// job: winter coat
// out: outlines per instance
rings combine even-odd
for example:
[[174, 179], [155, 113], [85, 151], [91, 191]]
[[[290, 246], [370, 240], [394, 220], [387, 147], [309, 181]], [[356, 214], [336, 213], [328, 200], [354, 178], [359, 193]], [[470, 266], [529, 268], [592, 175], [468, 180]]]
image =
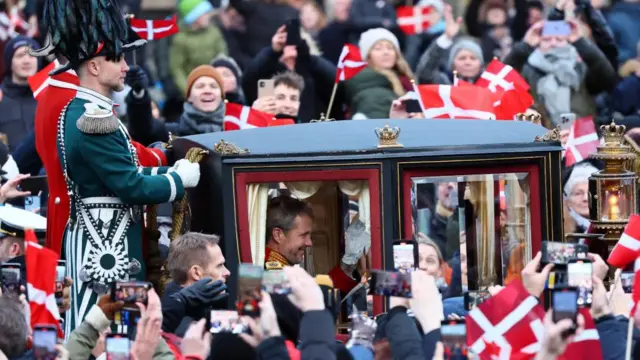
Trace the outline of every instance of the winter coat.
[[384, 119], [389, 117], [389, 113], [392, 103], [398, 96], [394, 91], [391, 83], [387, 77], [369, 67], [360, 71], [356, 76], [345, 82], [346, 88], [346, 97], [349, 107], [350, 112], [353, 114], [361, 113], [370, 119]]

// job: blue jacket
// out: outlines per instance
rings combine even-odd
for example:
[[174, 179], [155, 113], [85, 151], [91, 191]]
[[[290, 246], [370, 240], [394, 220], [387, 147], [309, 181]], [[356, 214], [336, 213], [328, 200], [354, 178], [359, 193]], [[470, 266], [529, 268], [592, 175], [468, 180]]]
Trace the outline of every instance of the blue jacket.
[[637, 45], [640, 40], [640, 3], [617, 2], [612, 8], [607, 18], [607, 21], [613, 31], [616, 42], [619, 49], [619, 64], [621, 65], [626, 61], [637, 56]]
[[640, 77], [634, 75], [630, 75], [624, 79], [617, 85], [611, 98], [613, 111], [618, 112], [625, 116], [630, 115], [636, 115], [640, 113]]

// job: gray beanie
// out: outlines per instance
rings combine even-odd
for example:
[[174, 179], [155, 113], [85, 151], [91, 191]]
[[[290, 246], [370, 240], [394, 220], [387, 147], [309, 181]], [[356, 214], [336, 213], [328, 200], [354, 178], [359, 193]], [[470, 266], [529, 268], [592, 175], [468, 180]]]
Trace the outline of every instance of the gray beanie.
[[399, 42], [397, 38], [393, 33], [388, 30], [384, 28], [374, 28], [366, 31], [361, 34], [358, 44], [362, 59], [365, 61], [367, 60], [369, 53], [371, 49], [377, 42], [382, 40], [386, 40], [393, 44], [397, 51], [400, 53], [400, 47]]
[[481, 48], [479, 44], [474, 40], [470, 38], [466, 37], [462, 37], [455, 41], [449, 52], [449, 58], [447, 64], [447, 69], [452, 71], [454, 59], [458, 52], [462, 50], [467, 50], [473, 53], [480, 61], [484, 67], [484, 62], [483, 53]]

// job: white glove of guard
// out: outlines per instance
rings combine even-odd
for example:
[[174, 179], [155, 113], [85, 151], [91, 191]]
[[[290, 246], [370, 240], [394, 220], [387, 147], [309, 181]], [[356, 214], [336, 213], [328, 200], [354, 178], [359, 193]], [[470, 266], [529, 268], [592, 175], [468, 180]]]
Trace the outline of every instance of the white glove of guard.
[[356, 220], [348, 226], [345, 236], [345, 254], [343, 255], [342, 262], [347, 265], [355, 265], [358, 261], [369, 249], [371, 245], [371, 236], [367, 231], [366, 233], [365, 225], [362, 221]]
[[181, 179], [183, 184], [184, 188], [191, 188], [196, 187], [199, 181], [200, 177], [200, 167], [199, 163], [192, 163], [185, 159], [177, 161], [174, 167], [175, 171]]

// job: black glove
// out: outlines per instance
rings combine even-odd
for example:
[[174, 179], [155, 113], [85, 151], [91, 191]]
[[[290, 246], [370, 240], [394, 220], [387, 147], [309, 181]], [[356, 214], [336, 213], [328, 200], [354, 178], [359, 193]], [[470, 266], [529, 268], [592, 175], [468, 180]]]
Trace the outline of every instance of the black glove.
[[172, 295], [173, 298], [186, 305], [186, 308], [200, 309], [204, 307], [210, 306], [214, 303], [228, 296], [228, 293], [226, 293], [227, 287], [221, 280], [214, 281], [210, 278], [204, 278], [191, 285], [184, 288], [177, 293]]
[[132, 88], [134, 92], [138, 93], [143, 90], [148, 88], [149, 84], [149, 78], [145, 71], [140, 67], [136, 65], [132, 65], [127, 73], [125, 81]]

